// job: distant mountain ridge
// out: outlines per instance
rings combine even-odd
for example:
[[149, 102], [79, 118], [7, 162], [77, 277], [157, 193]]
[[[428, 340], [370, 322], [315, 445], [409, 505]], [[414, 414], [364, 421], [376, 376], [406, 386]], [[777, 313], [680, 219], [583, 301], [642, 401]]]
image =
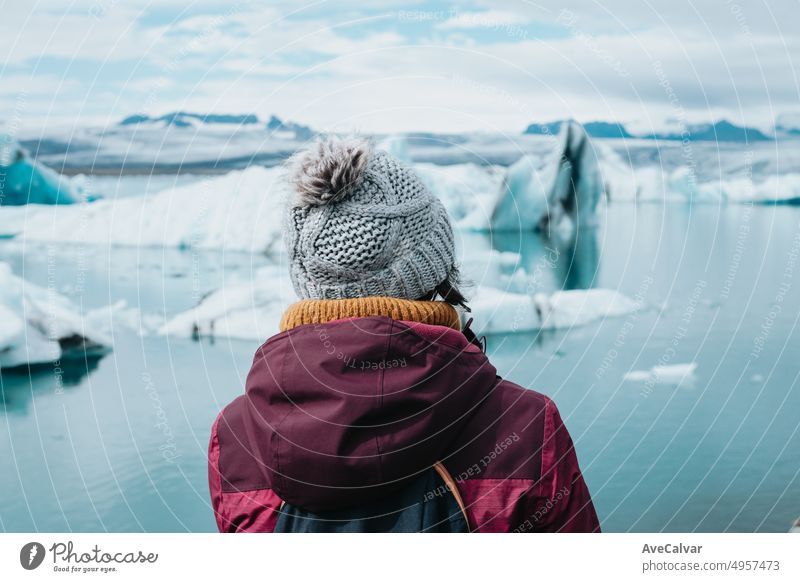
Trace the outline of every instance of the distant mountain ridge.
[[136, 125], [144, 123], [151, 123], [162, 122], [166, 125], [170, 125], [178, 127], [190, 127], [195, 125], [195, 122], [214, 124], [228, 124], [249, 125], [258, 124], [259, 120], [257, 116], [253, 114], [204, 114], [179, 111], [173, 112], [157, 117], [152, 117], [141, 114], [137, 114], [129, 116], [120, 121], [119, 125], [123, 126], [130, 125]]
[[657, 133], [641, 137], [653, 139], [668, 140], [681, 140], [685, 138], [691, 141], [707, 141], [740, 142], [770, 141], [774, 139], [755, 128], [744, 126], [738, 126], [724, 119], [711, 124], [688, 125], [686, 135], [678, 133]]
[[[583, 123], [584, 128], [589, 136], [595, 138], [607, 138], [652, 139], [656, 140], [679, 141], [686, 139], [690, 141], [711, 141], [744, 143], [770, 141], [774, 138], [755, 128], [736, 125], [724, 119], [714, 123], [690, 125], [686, 129], [686, 133], [662, 132], [640, 135], [631, 134], [622, 123], [598, 121]], [[561, 127], [567, 120], [557, 120], [552, 122], [537, 124], [530, 124], [522, 134], [528, 135], [557, 135]], [[800, 132], [796, 128], [784, 132], [799, 136]]]
[[800, 114], [796, 113], [784, 113], [777, 117], [775, 125], [775, 131], [777, 136], [800, 137]]
[[117, 125], [122, 126], [134, 126], [144, 124], [161, 124], [165, 127], [171, 126], [181, 128], [196, 127], [200, 125], [230, 125], [253, 126], [263, 125], [266, 130], [274, 134], [280, 133], [295, 139], [304, 140], [311, 138], [315, 133], [310, 127], [293, 122], [285, 121], [274, 115], [265, 123], [256, 114], [208, 114], [177, 111], [154, 117], [142, 114], [131, 115], [121, 120]]
[[285, 121], [274, 115], [272, 115], [266, 125], [266, 129], [273, 134], [288, 133], [293, 135], [296, 140], [307, 140], [313, 137], [315, 133], [309, 126], [304, 125], [293, 122]]

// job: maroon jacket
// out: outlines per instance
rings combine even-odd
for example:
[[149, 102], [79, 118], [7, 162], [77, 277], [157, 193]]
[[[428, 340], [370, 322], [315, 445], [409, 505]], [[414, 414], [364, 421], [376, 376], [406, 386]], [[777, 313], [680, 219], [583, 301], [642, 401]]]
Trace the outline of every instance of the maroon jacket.
[[388, 495], [441, 460], [455, 480], [467, 508], [468, 524], [474, 531], [599, 532], [599, 524], [568, 433], [553, 402], [545, 396], [501, 379], [480, 349], [455, 330], [446, 327], [394, 320], [384, 317], [369, 317], [302, 326], [272, 337], [257, 350], [244, 392], [222, 411], [213, 425], [209, 449], [209, 479], [211, 499], [220, 532], [272, 532], [282, 500], [316, 513], [340, 508]]

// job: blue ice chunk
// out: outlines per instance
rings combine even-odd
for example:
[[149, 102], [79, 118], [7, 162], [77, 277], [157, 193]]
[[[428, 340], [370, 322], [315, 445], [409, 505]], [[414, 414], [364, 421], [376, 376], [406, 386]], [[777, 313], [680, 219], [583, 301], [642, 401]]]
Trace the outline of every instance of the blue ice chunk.
[[71, 183], [69, 179], [30, 158], [28, 154], [17, 144], [7, 136], [0, 134], [0, 206], [13, 206], [29, 204], [72, 204], [82, 201], [81, 193]]

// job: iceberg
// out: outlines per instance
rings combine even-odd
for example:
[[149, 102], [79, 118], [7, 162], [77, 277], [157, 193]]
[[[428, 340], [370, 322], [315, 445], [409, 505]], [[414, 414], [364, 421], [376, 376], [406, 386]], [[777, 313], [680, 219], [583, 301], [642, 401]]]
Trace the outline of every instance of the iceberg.
[[399, 135], [391, 135], [386, 137], [377, 144], [376, 148], [384, 151], [396, 158], [408, 164], [412, 164], [412, 159], [409, 151], [408, 142], [405, 136]]
[[[599, 202], [604, 195], [612, 202], [678, 201], [695, 203], [748, 202], [763, 204], [800, 204], [800, 173], [776, 174], [757, 182], [749, 175], [699, 184], [693, 169], [681, 165], [668, 172], [657, 166], [634, 167], [606, 143], [592, 143], [578, 124], [572, 123], [564, 125], [555, 149], [548, 155], [525, 155], [508, 168], [468, 163], [443, 166], [430, 163], [413, 164], [422, 181], [440, 198], [463, 237], [469, 231], [521, 232], [544, 228], [566, 241], [583, 225], [593, 225]], [[253, 166], [189, 183], [185, 180], [152, 194], [133, 196], [120, 195], [87, 203], [60, 205], [63, 191], [80, 191], [80, 180], [67, 180], [44, 167], [42, 175], [57, 179], [57, 197], [21, 206], [0, 205], [0, 237], [16, 237], [21, 240], [62, 243], [211, 249], [272, 254], [280, 247], [282, 207], [289, 190], [279, 167]], [[408, 149], [406, 140], [392, 137], [379, 146], [401, 155]], [[10, 180], [0, 183], [8, 195]]]
[[89, 327], [109, 337], [113, 337], [115, 329], [125, 328], [142, 338], [156, 332], [163, 325], [164, 317], [156, 314], [143, 314], [140, 309], [128, 306], [127, 301], [120, 300], [112, 304], [91, 310], [85, 314], [84, 320]]
[[469, 302], [474, 320], [473, 329], [477, 334], [492, 334], [526, 332], [545, 330], [566, 329], [587, 324], [604, 318], [624, 316], [641, 308], [634, 300], [617, 291], [608, 289], [568, 290], [557, 291], [549, 295], [541, 292], [532, 294], [515, 293], [482, 285]]
[[687, 174], [687, 170], [680, 169], [673, 172], [671, 183], [678, 189], [677, 185], [683, 186], [680, 190], [688, 201], [697, 202], [725, 202], [740, 203], [800, 205], [800, 174], [791, 174], [772, 175], [760, 182], [756, 182], [750, 178], [740, 178], [699, 184], [691, 183], [680, 183], [676, 180]]
[[666, 186], [663, 173], [660, 168], [654, 166], [634, 170], [631, 166], [621, 155], [606, 144], [595, 144], [606, 197], [611, 203], [620, 202], [633, 202], [645, 200], [663, 200], [666, 192]]
[[504, 178], [502, 169], [495, 166], [481, 166], [471, 163], [442, 166], [429, 163], [420, 163], [413, 166], [422, 181], [442, 202], [456, 227], [468, 230], [486, 230], [495, 200]]
[[698, 204], [741, 203], [800, 205], [800, 173], [773, 173], [757, 181], [752, 175], [707, 181], [701, 181], [695, 168], [680, 166], [670, 170], [655, 165], [636, 168], [625, 162], [620, 155], [605, 144], [600, 143], [597, 147], [606, 195], [610, 202], [674, 202]]
[[65, 297], [52, 290], [40, 287], [15, 276], [7, 263], [0, 263], [0, 368], [5, 368], [65, 361], [78, 358], [95, 357], [105, 354], [112, 343], [106, 336], [89, 329], [77, 308]]
[[[4, 350], [13, 345], [14, 341], [21, 336], [25, 328], [25, 323], [22, 318], [4, 304], [0, 303], [0, 330], [0, 354]], [[0, 266], [0, 271], [2, 271], [2, 266]]]
[[524, 156], [508, 168], [507, 173], [486, 227], [496, 231], [546, 230], [549, 224], [559, 225], [565, 217], [569, 218], [574, 226], [593, 224], [597, 206], [605, 187], [595, 147], [580, 124], [571, 122], [563, 124], [557, 141], [558, 147], [542, 162], [540, 158], [530, 155]]
[[155, 246], [210, 249], [262, 253], [271, 252], [281, 238], [282, 208], [287, 189], [282, 180], [277, 179], [283, 169], [252, 166], [244, 170], [239, 170], [186, 185], [169, 188], [154, 195], [101, 200], [90, 203], [59, 207], [29, 205], [22, 209], [0, 209], [0, 234], [35, 241], [56, 241], [69, 244], [95, 244], [129, 246]]
[[28, 204], [73, 204], [82, 200], [82, 194], [79, 188], [69, 179], [49, 168], [32, 160], [28, 154], [7, 135], [0, 134], [0, 206], [16, 206]]
[[158, 334], [184, 338], [219, 337], [248, 340], [262, 341], [278, 332], [280, 319], [285, 310], [296, 298], [286, 269], [275, 266], [265, 266], [255, 271], [251, 278], [238, 278], [205, 296], [198, 305], [173, 317], [158, 330]]
[[[211, 337], [261, 341], [278, 332], [281, 315], [296, 298], [284, 268], [270, 266], [260, 268], [251, 279], [238, 279], [207, 295], [197, 306], [173, 317], [158, 330], [158, 334], [186, 338]], [[468, 303], [472, 311], [465, 318], [473, 318], [472, 329], [479, 334], [511, 333], [570, 328], [608, 317], [622, 316], [641, 308], [635, 301], [616, 291], [605, 289], [558, 291], [550, 295], [543, 293], [528, 295], [480, 285]], [[514, 258], [510, 255], [494, 255], [493, 260], [510, 262]]]
[[409, 165], [411, 165], [424, 184], [442, 201], [456, 227], [472, 230], [487, 230], [492, 207], [503, 182], [503, 169], [497, 166], [468, 163], [442, 165], [426, 162], [413, 164], [409, 149], [408, 139], [401, 135], [392, 135], [385, 138], [377, 144], [376, 148], [385, 151]]
[[[271, 254], [280, 245], [283, 204], [289, 191], [282, 174], [284, 169], [252, 166], [246, 169], [164, 189], [155, 194], [102, 199], [91, 203], [55, 207], [33, 204], [19, 208], [0, 208], [0, 235], [34, 241], [56, 241], [69, 244], [92, 244], [213, 249]], [[503, 176], [499, 169], [469, 163], [450, 166], [419, 164], [415, 166], [422, 181], [444, 202], [457, 228], [471, 228], [475, 225], [486, 224], [495, 192], [499, 189]]]

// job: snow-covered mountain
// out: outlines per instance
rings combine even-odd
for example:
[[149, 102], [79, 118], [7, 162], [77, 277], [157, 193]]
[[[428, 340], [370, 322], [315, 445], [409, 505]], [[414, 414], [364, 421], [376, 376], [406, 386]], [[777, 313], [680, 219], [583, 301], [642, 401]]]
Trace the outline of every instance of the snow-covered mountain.
[[145, 173], [170, 173], [190, 171], [219, 172], [255, 165], [275, 166], [315, 135], [311, 127], [272, 116], [265, 122], [253, 114], [212, 114], [190, 113], [178, 111], [155, 117], [139, 114], [128, 116], [116, 124], [106, 127], [69, 127], [23, 136], [19, 143], [38, 161], [67, 174], [84, 173], [91, 174], [112, 172]]
[[[20, 134], [20, 142], [34, 160], [67, 174], [136, 173], [140, 174], [221, 173], [254, 165], [274, 167], [315, 136], [315, 130], [306, 125], [273, 115], [265, 120], [254, 114], [195, 113], [179, 111], [157, 116], [135, 114], [106, 127], [64, 127]], [[667, 121], [657, 130], [631, 126], [615, 121], [595, 121], [583, 124], [586, 134], [592, 139], [616, 149], [635, 166], [687, 164], [678, 148], [687, 137], [693, 143], [693, 155], [705, 161], [696, 168], [700, 178], [711, 179], [721, 171], [737, 173], [747, 168], [740, 145], [746, 143], [753, 153], [751, 166], [755, 173], [800, 172], [800, 158], [794, 154], [795, 142], [800, 143], [800, 114], [783, 114], [775, 121], [775, 134], [725, 121], [687, 126], [675, 120]], [[554, 148], [552, 142], [568, 121], [559, 120], [543, 123], [532, 123], [520, 134], [475, 132], [449, 133], [419, 132], [402, 135], [410, 160], [444, 165], [468, 163], [509, 166], [525, 155], [545, 156]], [[775, 147], [775, 138], [786, 151], [778, 153]], [[377, 142], [388, 136], [375, 135]]]
[[800, 138], [800, 113], [782, 113], [776, 119], [775, 125], [774, 127], [775, 135], [779, 137]]
[[202, 114], [179, 111], [170, 113], [157, 117], [152, 117], [141, 114], [132, 115], [125, 118], [118, 123], [122, 126], [148, 124], [159, 124], [165, 126], [171, 125], [177, 127], [195, 127], [200, 124], [224, 124], [247, 125], [254, 125], [259, 123], [258, 117], [253, 114], [245, 114], [241, 115], [231, 114]]
[[657, 133], [640, 137], [663, 140], [679, 140], [723, 142], [750, 143], [760, 141], [768, 141], [773, 139], [756, 128], [736, 125], [724, 119], [713, 123], [687, 125], [685, 132], [669, 132]]
[[274, 136], [282, 136], [290, 139], [301, 140], [309, 140], [314, 136], [315, 132], [308, 126], [289, 121], [282, 120], [276, 116], [272, 114], [266, 125], [267, 130]]
[[197, 113], [177, 111], [154, 117], [141, 114], [136, 114], [126, 117], [118, 123], [119, 126], [192, 128], [196, 129], [214, 126], [235, 126], [248, 129], [264, 129], [272, 135], [279, 135], [286, 139], [308, 139], [314, 136], [314, 131], [308, 126], [293, 122], [284, 120], [273, 114], [265, 123], [256, 114], [229, 114]]
[[[613, 139], [618, 138], [637, 139], [653, 139], [667, 141], [682, 141], [686, 139], [693, 141], [748, 143], [767, 141], [774, 139], [756, 128], [737, 125], [723, 119], [713, 123], [695, 124], [677, 128], [673, 130], [663, 130], [658, 132], [637, 134], [628, 130], [624, 124], [617, 122], [596, 121], [584, 123], [583, 126], [588, 136], [595, 139]], [[530, 124], [522, 134], [528, 135], [557, 135], [564, 124], [573, 120], [558, 120], [550, 122]], [[795, 135], [800, 136], [800, 129]], [[798, 123], [794, 128], [800, 127]]]

